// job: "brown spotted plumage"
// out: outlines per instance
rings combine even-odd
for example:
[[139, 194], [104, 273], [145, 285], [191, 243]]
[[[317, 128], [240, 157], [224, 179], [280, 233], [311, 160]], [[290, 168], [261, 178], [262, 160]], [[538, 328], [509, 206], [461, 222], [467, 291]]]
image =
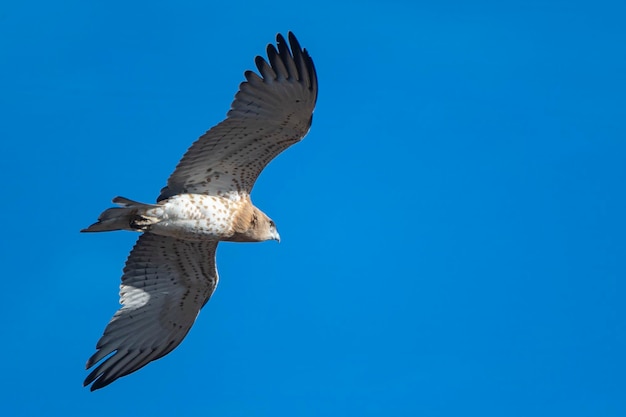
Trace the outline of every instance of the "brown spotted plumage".
[[241, 84], [225, 120], [212, 128], [197, 140], [184, 155], [154, 204], [144, 204], [121, 197], [112, 200], [119, 206], [105, 210], [94, 224], [82, 231], [89, 232], [124, 230], [142, 232], [126, 263], [121, 283], [120, 298], [121, 307], [114, 315], [96, 346], [97, 352], [87, 361], [87, 368], [97, 365], [85, 380], [84, 385], [92, 384], [91, 391], [101, 388], [167, 354], [180, 344], [216, 287], [219, 278], [214, 261], [218, 241], [255, 242], [280, 239], [273, 221], [252, 204], [249, 195], [260, 172], [274, 157], [304, 137], [310, 128], [318, 90], [315, 68], [306, 50], [301, 48], [294, 35], [288, 34], [290, 47], [281, 35], [277, 35], [277, 46], [267, 45], [268, 62], [259, 56], [255, 60], [260, 76], [250, 70], [245, 72], [246, 81]]

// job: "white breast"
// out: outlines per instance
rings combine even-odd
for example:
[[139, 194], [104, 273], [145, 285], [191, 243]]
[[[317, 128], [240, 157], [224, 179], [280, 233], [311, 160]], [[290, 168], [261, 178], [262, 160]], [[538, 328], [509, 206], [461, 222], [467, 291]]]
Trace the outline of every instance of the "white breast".
[[153, 213], [148, 212], [149, 215], [154, 215], [162, 220], [150, 227], [152, 233], [188, 240], [223, 240], [233, 235], [233, 219], [240, 204], [237, 200], [224, 197], [195, 194], [179, 194], [164, 201], [159, 208], [155, 208]]

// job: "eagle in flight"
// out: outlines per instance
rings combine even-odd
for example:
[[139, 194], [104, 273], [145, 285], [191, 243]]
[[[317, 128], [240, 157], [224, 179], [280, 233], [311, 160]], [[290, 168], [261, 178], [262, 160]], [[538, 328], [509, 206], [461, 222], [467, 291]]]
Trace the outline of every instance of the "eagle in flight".
[[92, 383], [91, 390], [99, 389], [167, 354], [179, 345], [190, 329], [200, 311], [215, 290], [218, 280], [215, 257], [219, 241], [254, 242], [280, 239], [276, 226], [268, 216], [251, 203], [250, 193], [258, 176], [267, 164], [280, 153], [303, 138], [310, 128], [318, 91], [318, 83], [314, 64], [306, 49], [302, 49], [292, 32], [288, 33], [289, 47], [283, 35], [276, 35], [277, 45], [267, 45], [267, 61], [258, 55], [255, 60], [260, 75], [247, 70], [226, 118], [203, 135], [188, 149], [160, 193], [155, 204], [146, 204], [119, 197], [112, 199], [118, 206], [104, 211], [95, 223], [81, 232], [97, 232], [127, 230], [141, 233], [125, 264], [120, 289], [120, 308], [114, 315], [96, 346], [97, 351], [87, 360], [86, 369], [97, 365], [84, 381], [85, 386]]

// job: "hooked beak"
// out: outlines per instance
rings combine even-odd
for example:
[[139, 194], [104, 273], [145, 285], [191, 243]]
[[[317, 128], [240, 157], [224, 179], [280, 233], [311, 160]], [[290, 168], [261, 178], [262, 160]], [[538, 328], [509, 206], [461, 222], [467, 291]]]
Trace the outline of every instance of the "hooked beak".
[[274, 240], [276, 240], [279, 244], [280, 242], [280, 236], [277, 230], [274, 235]]

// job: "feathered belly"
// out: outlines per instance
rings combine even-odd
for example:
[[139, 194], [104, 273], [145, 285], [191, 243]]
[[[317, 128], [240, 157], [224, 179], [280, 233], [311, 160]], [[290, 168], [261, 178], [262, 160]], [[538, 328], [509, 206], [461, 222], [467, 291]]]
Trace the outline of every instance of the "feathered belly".
[[212, 241], [229, 239], [233, 234], [232, 219], [237, 208], [235, 202], [222, 197], [193, 194], [182, 194], [170, 198], [162, 203], [161, 207], [155, 210], [155, 217], [159, 217], [159, 221], [151, 225], [149, 230], [153, 233], [185, 240], [203, 241], [208, 240]]

